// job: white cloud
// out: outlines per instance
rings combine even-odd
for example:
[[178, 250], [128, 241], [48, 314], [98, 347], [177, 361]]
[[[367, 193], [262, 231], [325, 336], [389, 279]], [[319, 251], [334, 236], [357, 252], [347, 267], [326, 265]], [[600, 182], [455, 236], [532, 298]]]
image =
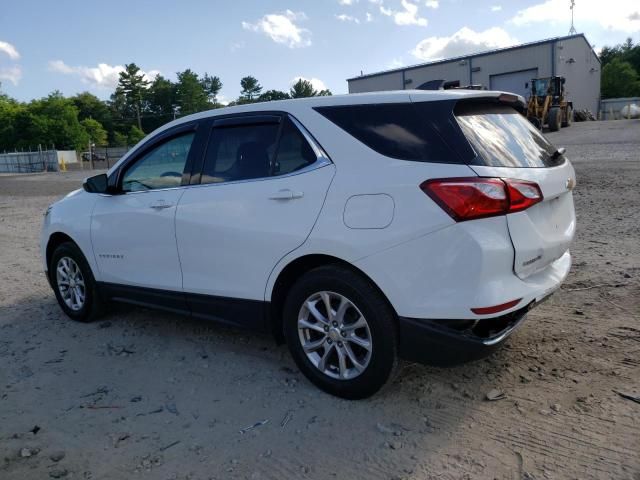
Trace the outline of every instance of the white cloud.
[[[630, 33], [640, 31], [640, 5], [637, 0], [609, 0], [605, 3], [599, 0], [582, 0], [574, 7], [574, 22], [578, 31], [582, 30], [587, 23], [595, 23], [608, 30], [615, 30]], [[568, 24], [567, 19], [569, 15], [568, 4], [565, 0], [547, 0], [521, 10], [509, 21], [517, 26], [522, 26], [537, 23], [549, 23], [555, 25]], [[559, 15], [558, 12], [565, 12], [567, 15]]]
[[343, 22], [352, 22], [358, 24], [360, 23], [360, 20], [356, 17], [344, 14], [339, 14], [341, 15], [335, 15], [335, 17], [339, 20]]
[[393, 69], [402, 67], [404, 66], [404, 62], [401, 59], [395, 58], [387, 65], [387, 68]]
[[373, 15], [371, 13], [367, 12], [366, 15], [366, 22], [372, 22], [373, 20]]
[[290, 86], [292, 86], [300, 79], [308, 81], [312, 84], [313, 88], [318, 91], [324, 90], [328, 89], [327, 88], [325, 84], [322, 80], [315, 78], [308, 78], [301, 76], [297, 76], [292, 79], [290, 83]]
[[497, 12], [502, 10], [502, 6], [500, 5], [495, 5], [491, 6], [491, 11], [493, 12]]
[[370, 3], [378, 5], [382, 5], [383, 4], [383, 0], [369, 0]]
[[[61, 60], [54, 60], [49, 62], [49, 70], [60, 73], [70, 75], [76, 75], [85, 83], [89, 84], [95, 87], [102, 87], [112, 89], [117, 86], [119, 78], [119, 73], [125, 70], [124, 66], [120, 65], [111, 66], [102, 62], [95, 67], [77, 66], [70, 66]], [[141, 71], [146, 80], [151, 81], [160, 73], [158, 70], [151, 70], [147, 72]]]
[[284, 44], [291, 48], [306, 47], [311, 45], [310, 34], [312, 33], [308, 30], [300, 27], [294, 22], [307, 19], [306, 15], [302, 12], [296, 13], [290, 10], [286, 10], [283, 14], [268, 14], [264, 16], [255, 23], [242, 22], [242, 27], [247, 30], [263, 33], [271, 38], [274, 42]]
[[409, 25], [426, 26], [428, 22], [426, 18], [420, 17], [418, 15], [418, 5], [411, 3], [407, 0], [401, 0], [401, 3], [404, 10], [395, 11], [387, 8], [381, 5], [380, 8], [380, 12], [384, 15], [393, 17], [395, 23], [402, 26]]
[[348, 6], [353, 5], [353, 4], [358, 2], [358, 0], [338, 0], [340, 5], [343, 5]]
[[509, 35], [506, 31], [498, 27], [493, 27], [481, 32], [476, 32], [467, 27], [463, 27], [452, 35], [447, 37], [430, 37], [425, 39], [418, 43], [416, 47], [411, 52], [415, 57], [426, 61], [458, 56], [485, 50], [496, 48], [505, 47], [516, 44], [517, 40]]
[[10, 59], [14, 60], [18, 60], [20, 57], [20, 55], [16, 48], [11, 44], [7, 42], [1, 41], [0, 42], [0, 52], [2, 52], [8, 55]]
[[439, 8], [439, 1], [437, 0], [426, 0], [425, 5], [429, 8], [435, 9]]
[[[20, 65], [14, 65], [4, 67], [0, 67], [0, 80], [8, 81], [15, 85], [17, 85], [22, 77], [22, 69]], [[14, 45], [4, 41], [0, 41], [0, 53], [6, 54], [9, 58], [9, 59], [14, 61], [19, 59], [20, 55]]]
[[11, 82], [15, 87], [22, 77], [22, 68], [18, 65], [13, 66], [0, 68], [0, 80], [5, 80]]

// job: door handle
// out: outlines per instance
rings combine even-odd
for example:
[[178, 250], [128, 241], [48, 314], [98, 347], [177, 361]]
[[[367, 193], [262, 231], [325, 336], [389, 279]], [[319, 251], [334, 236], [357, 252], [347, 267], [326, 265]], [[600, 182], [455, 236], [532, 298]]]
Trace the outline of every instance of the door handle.
[[272, 200], [289, 200], [302, 198], [304, 195], [304, 193], [300, 191], [293, 191], [289, 189], [283, 189], [276, 192], [269, 197]]
[[166, 203], [167, 202], [163, 200], [159, 200], [149, 205], [149, 207], [155, 210], [161, 210], [172, 207], [173, 205]]

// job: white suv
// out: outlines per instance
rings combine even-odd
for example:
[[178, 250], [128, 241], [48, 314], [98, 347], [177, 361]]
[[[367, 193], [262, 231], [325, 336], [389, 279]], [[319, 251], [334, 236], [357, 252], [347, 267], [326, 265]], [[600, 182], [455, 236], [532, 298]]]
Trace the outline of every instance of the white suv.
[[313, 383], [330, 393], [347, 398], [363, 398], [376, 392], [389, 378], [398, 357], [442, 363], [477, 358], [497, 347], [521, 322], [527, 311], [558, 288], [570, 269], [569, 247], [576, 229], [572, 194], [575, 178], [571, 163], [520, 114], [523, 98], [495, 91], [403, 91], [279, 101], [212, 110], [174, 121], [148, 136], [107, 173], [87, 179], [83, 189], [71, 193], [46, 211], [41, 244], [43, 263], [62, 310], [74, 320], [87, 321], [96, 317], [106, 303], [114, 301], [156, 307], [230, 325], [266, 331], [286, 341], [299, 368]]

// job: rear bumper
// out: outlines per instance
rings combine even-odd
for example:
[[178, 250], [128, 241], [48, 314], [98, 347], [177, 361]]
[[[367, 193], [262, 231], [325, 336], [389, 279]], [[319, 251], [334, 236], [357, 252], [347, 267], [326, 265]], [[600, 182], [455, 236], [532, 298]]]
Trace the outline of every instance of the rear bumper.
[[474, 221], [462, 222], [396, 246], [354, 262], [356, 266], [371, 278], [385, 294], [399, 317], [418, 319], [474, 320], [494, 317], [495, 314], [476, 314], [472, 309], [501, 305], [520, 298], [518, 303], [500, 314], [512, 313], [540, 300], [559, 288], [569, 272], [571, 265], [571, 256], [568, 249], [562, 256], [539, 271], [523, 279], [514, 274], [514, 252], [505, 217], [493, 217]]
[[528, 306], [502, 316], [477, 320], [436, 320], [416, 319], [403, 317], [399, 317], [399, 354], [401, 358], [412, 361], [441, 366], [450, 366], [476, 360], [488, 356], [501, 346], [505, 341], [523, 322], [528, 311], [540, 302], [531, 302]]

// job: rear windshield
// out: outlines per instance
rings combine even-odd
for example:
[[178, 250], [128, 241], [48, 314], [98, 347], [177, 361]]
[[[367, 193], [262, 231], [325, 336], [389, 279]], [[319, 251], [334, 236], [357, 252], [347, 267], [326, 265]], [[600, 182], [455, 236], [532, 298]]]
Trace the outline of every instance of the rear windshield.
[[[444, 163], [463, 163], [459, 156], [450, 150], [440, 134], [436, 130], [442, 123], [443, 112], [441, 102], [429, 102], [429, 104], [420, 104], [420, 108], [414, 103], [374, 104], [322, 107], [314, 109], [371, 149], [385, 156], [405, 160]], [[451, 106], [449, 106], [447, 115], [451, 116]]]
[[500, 167], [548, 167], [558, 165], [564, 162], [564, 157], [560, 155], [554, 159], [555, 149], [533, 125], [523, 116], [511, 107], [494, 104], [470, 103], [458, 103], [454, 111], [457, 121], [470, 144], [478, 155], [471, 163], [475, 164]]

